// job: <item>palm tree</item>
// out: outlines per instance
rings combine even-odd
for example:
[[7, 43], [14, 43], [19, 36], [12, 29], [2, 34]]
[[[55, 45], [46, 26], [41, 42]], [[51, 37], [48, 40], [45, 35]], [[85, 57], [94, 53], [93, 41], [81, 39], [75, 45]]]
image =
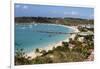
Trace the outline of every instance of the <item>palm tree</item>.
[[48, 53], [44, 50], [43, 50], [40, 52], [44, 55], [46, 55]]
[[62, 45], [66, 47], [68, 47], [68, 42], [62, 42]]
[[40, 52], [38, 48], [34, 51], [37, 53], [39, 53]]

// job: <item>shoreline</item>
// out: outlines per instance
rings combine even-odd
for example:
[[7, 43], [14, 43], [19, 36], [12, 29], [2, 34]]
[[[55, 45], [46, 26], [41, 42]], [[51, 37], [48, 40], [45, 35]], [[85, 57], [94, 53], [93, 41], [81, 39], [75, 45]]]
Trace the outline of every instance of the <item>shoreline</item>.
[[[75, 39], [73, 38], [77, 35], [75, 34], [73, 34], [68, 37], [65, 37], [67, 38], [58, 42], [54, 43], [42, 48], [38, 48], [39, 50], [43, 50], [48, 51], [53, 49], [54, 46], [55, 48], [59, 46], [62, 46], [62, 42], [69, 42], [69, 38]], [[40, 53], [35, 53], [35, 51], [31, 51], [33, 52], [26, 53], [25, 56], [27, 55], [26, 59], [28, 57], [30, 57], [30, 59], [34, 59], [35, 57], [43, 55]], [[75, 33], [76, 32], [79, 32], [79, 29], [78, 31], [77, 26], [69, 26], [58, 24], [49, 24], [47, 25], [52, 25], [61, 26], [73, 29]], [[39, 23], [42, 24], [46, 24], [44, 23]], [[35, 22], [34, 24], [36, 24]], [[32, 22], [32, 24], [33, 24], [33, 23]]]

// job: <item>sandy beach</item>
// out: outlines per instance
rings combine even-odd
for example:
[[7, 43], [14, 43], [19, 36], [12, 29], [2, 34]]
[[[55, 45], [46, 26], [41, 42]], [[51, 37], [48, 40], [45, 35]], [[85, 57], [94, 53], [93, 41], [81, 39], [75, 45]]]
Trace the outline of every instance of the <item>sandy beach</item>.
[[[77, 35], [76, 34], [72, 34], [70, 37], [66, 37], [66, 39], [53, 44], [47, 45], [49, 46], [42, 48], [38, 48], [41, 50], [47, 50], [45, 51], [51, 50], [55, 47], [56, 48], [58, 46], [62, 46], [62, 42], [65, 41], [65, 42], [69, 42], [69, 38], [75, 39], [73, 38]], [[43, 54], [39, 53], [35, 53], [35, 51], [33, 51], [29, 53], [24, 54], [27, 55], [26, 58], [28, 57], [32, 57], [29, 59], [32, 59], [36, 57], [37, 56], [41, 56]], [[73, 29], [74, 31], [75, 32], [79, 32], [77, 28], [77, 26], [71, 26], [59, 25], [60, 26], [61, 26]], [[56, 25], [56, 24], [52, 24], [55, 25]], [[48, 25], [49, 25], [49, 24], [48, 23]], [[59, 24], [57, 24], [57, 25], [58, 25]]]

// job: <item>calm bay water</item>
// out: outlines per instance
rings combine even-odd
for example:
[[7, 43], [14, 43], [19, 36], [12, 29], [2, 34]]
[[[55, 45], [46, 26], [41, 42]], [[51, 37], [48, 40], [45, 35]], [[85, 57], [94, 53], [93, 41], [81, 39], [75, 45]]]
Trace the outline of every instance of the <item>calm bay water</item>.
[[50, 25], [46, 24], [28, 24], [24, 25], [20, 24], [21, 25], [15, 25], [15, 49], [22, 49], [20, 48], [24, 49], [25, 52], [30, 52], [36, 49], [37, 48], [42, 48], [48, 46], [48, 45], [56, 43], [69, 37], [71, 35], [67, 34], [61, 34], [47, 33], [34, 32], [33, 30], [39, 30], [46, 31], [61, 32], [68, 32], [66, 33], [71, 32], [73, 32], [73, 29], [65, 27], [58, 25], [54, 25], [50, 24], [52, 25], [48, 24]]

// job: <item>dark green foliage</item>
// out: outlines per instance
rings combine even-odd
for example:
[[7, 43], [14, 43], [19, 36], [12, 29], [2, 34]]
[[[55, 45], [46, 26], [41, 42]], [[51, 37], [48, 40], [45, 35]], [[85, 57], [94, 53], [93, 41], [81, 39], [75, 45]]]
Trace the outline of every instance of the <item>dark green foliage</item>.
[[85, 27], [78, 27], [78, 30], [82, 32], [87, 32], [88, 29]]
[[83, 19], [77, 18], [63, 18], [65, 19], [60, 18], [56, 18], [44, 17], [15, 17], [15, 22], [18, 23], [25, 23], [25, 24], [34, 22], [37, 23], [51, 23], [52, 24], [53, 23], [67, 25], [74, 25], [77, 26], [75, 25], [86, 24], [93, 24], [94, 22], [94, 20]]
[[40, 52], [38, 48], [34, 51], [37, 53], [39, 53]]
[[[50, 50], [46, 53], [52, 54], [53, 52], [54, 51]], [[53, 50], [55, 49], [54, 47]]]
[[52, 63], [53, 61], [48, 57], [36, 57], [36, 59], [33, 59], [33, 63], [35, 64], [39, 64], [48, 63]]
[[46, 55], [48, 53], [44, 50], [43, 50], [39, 53], [43, 53], [41, 54]]
[[23, 49], [18, 50], [17, 48], [15, 55], [15, 65], [23, 65], [28, 64], [32, 64], [32, 61], [28, 59], [31, 57], [25, 58], [24, 54], [25, 56], [25, 51], [24, 53]]
[[62, 45], [66, 47], [68, 47], [68, 42], [62, 42]]

